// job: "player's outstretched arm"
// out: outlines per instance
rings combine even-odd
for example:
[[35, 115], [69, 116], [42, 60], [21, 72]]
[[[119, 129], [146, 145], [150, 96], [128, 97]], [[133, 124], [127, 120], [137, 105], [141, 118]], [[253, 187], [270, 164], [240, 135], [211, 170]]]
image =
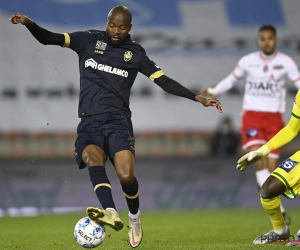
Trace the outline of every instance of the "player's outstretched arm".
[[221, 114], [222, 112], [222, 108], [220, 102], [215, 98], [206, 98], [200, 95], [198, 95], [192, 91], [182, 85], [181, 84], [165, 75], [163, 75], [158, 78], [157, 78], [153, 81], [165, 91], [169, 93], [174, 95], [183, 97], [200, 103], [205, 107], [212, 106], [216, 106], [216, 107]]
[[230, 89], [237, 83], [239, 78], [238, 78], [234, 75], [239, 74], [237, 75], [242, 76], [243, 73], [240, 72], [240, 68], [238, 71], [235, 68], [236, 73], [235, 74], [233, 73], [230, 74], [225, 78], [218, 83], [215, 87], [211, 88], [205, 88], [200, 90], [201, 95], [204, 96], [208, 96], [208, 95], [212, 96], [216, 96], [222, 94], [226, 92]]
[[65, 42], [65, 38], [64, 34], [56, 33], [54, 33], [39, 26], [32, 20], [24, 15], [20, 13], [14, 13], [9, 19], [12, 24], [18, 24], [20, 23], [26, 26], [27, 28], [36, 39], [41, 43], [45, 45], [56, 45], [63, 46]]

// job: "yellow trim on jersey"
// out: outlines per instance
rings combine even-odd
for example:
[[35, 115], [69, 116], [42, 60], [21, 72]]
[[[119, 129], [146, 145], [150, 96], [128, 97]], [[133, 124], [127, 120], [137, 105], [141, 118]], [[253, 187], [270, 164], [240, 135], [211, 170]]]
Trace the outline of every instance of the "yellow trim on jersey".
[[139, 195], [139, 190], [136, 195], [132, 196], [130, 196], [124, 193], [125, 197], [129, 199], [134, 199], [138, 197]]
[[152, 81], [153, 81], [163, 75], [164, 75], [164, 72], [161, 70], [159, 70], [157, 71], [151, 75], [150, 75], [149, 79]]
[[288, 143], [297, 136], [298, 133], [300, 129], [300, 107], [299, 109], [300, 101], [300, 91], [298, 91], [295, 100], [292, 111], [292, 115], [288, 124], [275, 135], [266, 145], [270, 150], [271, 151], [275, 149], [279, 148]]
[[94, 187], [94, 191], [97, 191], [95, 190], [101, 186], [105, 186], [111, 189], [111, 185], [107, 183], [100, 183], [102, 184], [98, 184]]
[[63, 46], [64, 47], [69, 47], [70, 43], [70, 35], [68, 33], [64, 33], [65, 38], [65, 42]]

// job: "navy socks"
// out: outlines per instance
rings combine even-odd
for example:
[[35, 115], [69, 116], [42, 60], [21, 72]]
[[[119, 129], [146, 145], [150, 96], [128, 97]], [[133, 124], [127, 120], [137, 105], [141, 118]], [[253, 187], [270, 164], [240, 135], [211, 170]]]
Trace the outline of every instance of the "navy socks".
[[130, 184], [125, 184], [127, 185], [122, 184], [122, 189], [124, 193], [128, 206], [129, 210], [131, 214], [137, 214], [137, 213], [139, 209], [139, 187], [137, 179], [134, 176], [134, 179], [132, 183]]
[[106, 174], [106, 172], [105, 167], [101, 166], [93, 166], [88, 168], [90, 177], [90, 181], [91, 181], [98, 199], [101, 204], [103, 209], [109, 208], [113, 208], [116, 209], [115, 206], [112, 196], [111, 187], [110, 183]]

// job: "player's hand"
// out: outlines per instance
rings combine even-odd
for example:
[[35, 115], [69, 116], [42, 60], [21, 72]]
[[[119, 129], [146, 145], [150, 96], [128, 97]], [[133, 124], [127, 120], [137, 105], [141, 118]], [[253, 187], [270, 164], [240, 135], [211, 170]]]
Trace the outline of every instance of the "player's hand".
[[16, 24], [20, 23], [24, 25], [32, 24], [34, 23], [31, 19], [20, 13], [14, 13], [14, 15], [13, 13], [9, 19], [12, 24]]
[[237, 167], [236, 168], [241, 171], [243, 171], [249, 166], [263, 158], [269, 154], [270, 152], [269, 148], [265, 145], [260, 148], [254, 151], [252, 151], [246, 154], [239, 159], [237, 163]]
[[216, 92], [215, 88], [207, 88], [203, 89], [200, 91], [202, 96], [207, 96], [211, 95], [209, 96], [214, 96], [218, 95], [217, 90]]
[[201, 103], [204, 107], [213, 106], [215, 106], [217, 109], [219, 113], [220, 113], [224, 112], [222, 110], [222, 106], [220, 102], [220, 101], [215, 98], [206, 98], [200, 95], [197, 95], [195, 98], [196, 101]]
[[202, 96], [208, 96], [209, 95], [208, 90], [207, 88], [203, 89], [202, 89], [200, 93]]

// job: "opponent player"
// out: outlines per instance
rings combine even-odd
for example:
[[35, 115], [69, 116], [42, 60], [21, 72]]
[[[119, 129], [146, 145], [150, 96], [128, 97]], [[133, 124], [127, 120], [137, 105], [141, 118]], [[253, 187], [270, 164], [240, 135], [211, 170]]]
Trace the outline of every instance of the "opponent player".
[[87, 167], [94, 190], [103, 208], [87, 207], [87, 214], [93, 220], [110, 226], [117, 231], [123, 228], [123, 223], [118, 216], [111, 192], [111, 187], [104, 166], [108, 156], [112, 162], [121, 184], [129, 209], [129, 242], [132, 247], [138, 247], [142, 239], [141, 214], [139, 208], [139, 189], [138, 182], [134, 175], [134, 160], [135, 142], [131, 120], [131, 112], [129, 108], [129, 102], [130, 90], [139, 71], [164, 90], [172, 94], [193, 100], [200, 103], [204, 106], [214, 106], [222, 113], [220, 102], [214, 98], [206, 98], [196, 94], [165, 75], [158, 65], [149, 59], [143, 47], [131, 40], [129, 33], [132, 27], [132, 14], [126, 6], [117, 6], [108, 13], [106, 31], [92, 30], [61, 34], [51, 32], [39, 26], [29, 18], [21, 14], [13, 14], [10, 19], [13, 24], [21, 23], [26, 26], [35, 38], [44, 45], [57, 45], [75, 50], [79, 57], [80, 79], [80, 94], [78, 115], [82, 119], [77, 129], [78, 136], [75, 145], [75, 156], [80, 169]]
[[[256, 150], [274, 136], [284, 125], [283, 114], [285, 110], [286, 80], [286, 76], [295, 84], [298, 89], [300, 88], [300, 75], [297, 67], [294, 61], [288, 56], [275, 50], [278, 40], [275, 27], [271, 25], [264, 25], [259, 28], [259, 37], [258, 41], [261, 51], [251, 53], [241, 58], [233, 72], [219, 83], [213, 88], [208, 88], [201, 91], [202, 96], [222, 94], [231, 88], [237, 83], [239, 79], [246, 77], [246, 82], [241, 117], [242, 115], [242, 123], [241, 132], [243, 149], [249, 151]], [[278, 149], [271, 152], [268, 157], [255, 163], [256, 171], [256, 179], [260, 188], [272, 171], [276, 168], [280, 151]], [[287, 224], [290, 224], [290, 218], [285, 212], [284, 208], [281, 205], [281, 210], [285, 218]]]
[[[281, 163], [271, 174], [261, 188], [260, 192], [262, 205], [269, 216], [273, 226], [273, 230], [263, 235], [256, 238], [253, 243], [256, 244], [265, 244], [274, 242], [280, 240], [285, 240], [289, 239], [290, 231], [283, 218], [280, 208], [280, 195], [283, 195], [288, 198], [293, 199], [300, 194], [300, 151], [297, 151], [296, 153], [286, 160]], [[289, 123], [282, 129], [268, 142], [257, 150], [249, 152], [238, 160], [237, 169], [243, 171], [250, 165], [269, 155], [272, 150], [279, 148], [286, 144], [296, 137], [300, 129], [300, 89], [296, 96]], [[287, 246], [300, 246], [300, 229], [297, 234], [292, 237], [292, 241], [287, 244]]]

